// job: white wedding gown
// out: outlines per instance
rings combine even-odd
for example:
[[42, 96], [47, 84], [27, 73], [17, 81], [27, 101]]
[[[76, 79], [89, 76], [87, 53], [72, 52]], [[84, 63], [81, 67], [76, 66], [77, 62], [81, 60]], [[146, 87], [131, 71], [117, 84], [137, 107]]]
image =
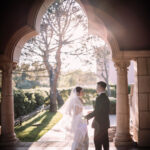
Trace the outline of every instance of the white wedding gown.
[[66, 141], [70, 141], [72, 143], [71, 150], [88, 150], [89, 142], [87, 127], [87, 120], [83, 119], [82, 117], [83, 105], [79, 97], [77, 96], [76, 91], [77, 90], [73, 89], [69, 98], [62, 108], [60, 112], [63, 113], [63, 119], [62, 128], [65, 130], [66, 134]]
[[[78, 103], [79, 104], [74, 105], [74, 107], [75, 111], [74, 109], [75, 114], [73, 116], [72, 122], [72, 126], [74, 134], [72, 146], [71, 150], [88, 150], [89, 141], [88, 137], [87, 124], [86, 120], [82, 119], [82, 115], [83, 105], [80, 100]], [[78, 99], [77, 100], [78, 102]]]

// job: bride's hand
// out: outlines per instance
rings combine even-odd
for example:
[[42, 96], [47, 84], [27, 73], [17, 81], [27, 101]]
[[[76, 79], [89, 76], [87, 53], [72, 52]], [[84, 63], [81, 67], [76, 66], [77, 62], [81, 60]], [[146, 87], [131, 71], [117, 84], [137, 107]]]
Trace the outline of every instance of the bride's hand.
[[87, 118], [85, 117], [87, 116], [83, 116], [83, 118], [86, 122], [87, 126], [89, 123], [89, 122]]
[[88, 111], [88, 114], [92, 112], [93, 111]]

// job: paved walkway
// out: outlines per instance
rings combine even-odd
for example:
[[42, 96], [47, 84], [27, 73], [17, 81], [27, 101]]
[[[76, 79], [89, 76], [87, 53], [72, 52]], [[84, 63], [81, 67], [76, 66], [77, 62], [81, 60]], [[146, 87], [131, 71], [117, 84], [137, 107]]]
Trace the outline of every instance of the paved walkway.
[[[57, 141], [65, 141], [65, 134], [66, 133], [62, 132], [62, 128], [61, 126], [62, 124], [60, 120], [59, 123], [58, 123], [49, 131], [37, 141], [56, 141], [57, 138]], [[91, 124], [93, 119], [92, 118], [89, 122], [88, 126], [88, 130], [89, 140], [92, 145], [93, 145], [93, 136], [94, 130], [95, 129], [91, 128]], [[112, 126], [116, 126], [116, 115], [110, 115], [110, 125]], [[85, 107], [83, 114], [84, 115], [88, 114], [89, 113], [87, 112], [92, 110], [92, 107], [86, 106], [88, 107]]]
[[[36, 142], [22, 142], [18, 143], [14, 146], [0, 146], [0, 150], [70, 150], [71, 145], [72, 144], [68, 142], [70, 141], [65, 141], [65, 134], [60, 130], [61, 128], [61, 121], [56, 125], [48, 132], [43, 136]], [[150, 150], [150, 148], [145, 148], [127, 147], [120, 147], [118, 148], [114, 146], [113, 142], [110, 142], [110, 150]], [[93, 132], [94, 132], [92, 128], [91, 129], [91, 124], [92, 120], [90, 120], [89, 123], [88, 127], [89, 141], [89, 150], [95, 150], [93, 142]], [[116, 116], [114, 115], [110, 115], [110, 122], [111, 126], [115, 126], [116, 124]], [[86, 107], [84, 113], [85, 115], [89, 111], [93, 109], [90, 107]]]
[[[33, 142], [35, 143], [25, 142], [25, 143], [23, 142], [16, 145], [12, 147], [13, 146], [1, 147], [0, 148], [2, 150], [70, 150], [70, 145], [66, 144], [68, 143], [54, 141], [52, 142], [48, 141], [50, 142]], [[128, 147], [118, 147], [118, 148], [113, 145], [113, 143], [110, 143], [110, 150], [150, 150], [150, 148], [144, 148]], [[90, 144], [90, 146], [88, 150], [95, 150], [94, 146]]]

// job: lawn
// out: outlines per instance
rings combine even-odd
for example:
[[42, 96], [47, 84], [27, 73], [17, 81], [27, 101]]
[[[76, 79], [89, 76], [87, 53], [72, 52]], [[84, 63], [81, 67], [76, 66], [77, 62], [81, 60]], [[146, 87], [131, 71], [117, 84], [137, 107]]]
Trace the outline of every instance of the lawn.
[[26, 142], [32, 142], [36, 141], [47, 132], [62, 118], [62, 114], [58, 112], [59, 113], [53, 113], [48, 111], [44, 111], [42, 112], [41, 112], [32, 118], [27, 121], [23, 122], [21, 126], [16, 126], [15, 128], [15, 132], [17, 136], [21, 141]]

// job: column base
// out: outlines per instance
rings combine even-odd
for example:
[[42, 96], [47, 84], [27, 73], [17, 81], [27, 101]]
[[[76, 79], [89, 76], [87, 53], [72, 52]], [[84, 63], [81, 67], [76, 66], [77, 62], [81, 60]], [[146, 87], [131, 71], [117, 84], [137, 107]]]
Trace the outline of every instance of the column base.
[[13, 135], [7, 135], [9, 136], [4, 135], [6, 136], [2, 135], [0, 137], [0, 146], [4, 146], [13, 145], [19, 142], [19, 140], [16, 136], [15, 134]]
[[130, 134], [116, 134], [115, 139], [114, 137], [114, 142], [115, 146], [135, 146], [136, 145], [134, 141], [132, 139]]

